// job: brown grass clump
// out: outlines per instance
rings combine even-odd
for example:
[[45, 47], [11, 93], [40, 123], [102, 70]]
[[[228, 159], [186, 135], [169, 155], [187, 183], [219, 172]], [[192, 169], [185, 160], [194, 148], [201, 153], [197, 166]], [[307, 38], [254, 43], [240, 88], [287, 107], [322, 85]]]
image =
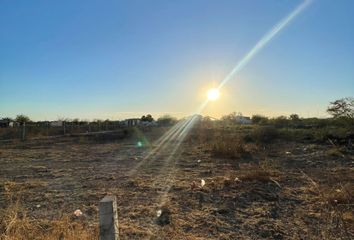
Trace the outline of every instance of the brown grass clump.
[[239, 138], [226, 138], [224, 139], [216, 139], [212, 144], [212, 154], [217, 157], [232, 158], [238, 158], [248, 153], [246, 149], [245, 143]]
[[1, 217], [0, 222], [0, 240], [26, 240], [30, 239], [47, 240], [57, 239], [74, 240], [80, 239], [81, 240], [89, 240], [98, 239], [98, 231], [97, 227], [91, 227], [78, 219], [74, 219], [68, 216], [63, 217], [57, 220], [47, 221], [49, 220], [33, 219], [27, 216], [26, 210], [22, 208], [18, 201], [12, 204], [0, 212]]
[[347, 185], [330, 191], [326, 193], [324, 193], [324, 196], [328, 203], [333, 204], [331, 205], [342, 204], [352, 204], [354, 201], [354, 186], [350, 184]]
[[254, 181], [265, 182], [274, 181], [272, 177], [275, 177], [276, 175], [275, 173], [270, 171], [259, 168], [260, 169], [251, 170], [245, 174], [240, 176], [239, 179], [242, 181]]
[[336, 147], [334, 147], [329, 149], [328, 148], [327, 152], [326, 152], [328, 156], [341, 158], [345, 156], [344, 155], [341, 151], [341, 150]]
[[[26, 240], [30, 239], [45, 240], [59, 239], [60, 240], [78, 240], [76, 239], [85, 240], [98, 239], [98, 226], [89, 226], [84, 218], [76, 217], [67, 215], [50, 221], [45, 219], [36, 219], [28, 216], [27, 211], [22, 205], [20, 199], [21, 199], [25, 188], [24, 184], [7, 181], [3, 185], [8, 204], [6, 208], [0, 210], [0, 240]], [[35, 186], [42, 183], [38, 182], [33, 182], [26, 187]]]
[[261, 126], [254, 129], [251, 134], [251, 138], [256, 142], [260, 144], [260, 143], [265, 144], [271, 143], [275, 141], [279, 136], [279, 132], [278, 131], [275, 127], [271, 126]]

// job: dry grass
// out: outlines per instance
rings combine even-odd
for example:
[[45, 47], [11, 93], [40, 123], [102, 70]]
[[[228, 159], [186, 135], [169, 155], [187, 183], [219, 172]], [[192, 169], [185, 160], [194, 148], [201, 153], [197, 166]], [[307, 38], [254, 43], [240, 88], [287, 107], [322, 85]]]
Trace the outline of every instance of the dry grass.
[[40, 219], [35, 219], [28, 216], [27, 211], [20, 202], [26, 185], [26, 189], [45, 183], [39, 182], [32, 182], [25, 184], [21, 184], [8, 181], [3, 184], [8, 205], [5, 209], [0, 209], [0, 240], [26, 240], [30, 239], [47, 240], [59, 239], [60, 240], [89, 240], [98, 239], [98, 230], [97, 226], [89, 226], [85, 221], [85, 219], [67, 215], [54, 220]]
[[341, 158], [345, 156], [344, 155], [339, 148], [335, 147], [333, 147], [327, 150], [327, 155], [333, 157]]
[[245, 155], [248, 153], [245, 144], [241, 138], [235, 137], [227, 137], [229, 138], [225, 138], [215, 139], [211, 144], [211, 151], [212, 155], [216, 157], [229, 158], [235, 159]]
[[333, 205], [342, 204], [350, 204], [354, 202], [354, 185], [352, 184], [347, 184], [347, 185], [339, 187], [340, 188], [332, 189], [327, 191], [323, 194], [326, 201], [331, 204]]
[[22, 208], [18, 202], [12, 204], [6, 209], [1, 211], [0, 230], [2, 233], [0, 236], [0, 240], [26, 240], [30, 239], [47, 240], [58, 239], [73, 240], [80, 239], [85, 240], [98, 239], [98, 230], [94, 227], [89, 227], [79, 220], [75, 220], [68, 216], [56, 220], [48, 221], [49, 220], [32, 219], [26, 215], [26, 210]]
[[239, 177], [240, 180], [243, 181], [252, 181], [267, 182], [274, 181], [272, 177], [276, 177], [278, 175], [274, 172], [271, 172], [271, 171], [260, 168], [252, 170], [251, 170], [244, 174]]
[[[182, 151], [177, 164], [165, 166], [165, 160], [170, 153], [167, 149], [159, 156], [139, 170], [137, 175], [126, 177], [125, 174], [139, 163], [144, 155], [143, 149], [134, 147], [136, 145], [116, 142], [111, 136], [107, 136], [113, 143], [105, 143], [105, 138], [99, 141], [94, 137], [83, 143], [71, 142], [53, 142], [54, 144], [23, 144], [23, 148], [9, 145], [1, 151], [2, 167], [0, 171], [1, 180], [12, 180], [0, 185], [1, 210], [0, 215], [0, 239], [68, 239], [98, 239], [97, 218], [97, 209], [89, 213], [88, 207], [96, 208], [100, 198], [109, 193], [117, 196], [119, 211], [119, 226], [121, 239], [318, 239], [350, 239], [353, 235], [353, 186], [345, 185], [353, 181], [351, 163], [353, 153], [347, 150], [340, 149], [346, 158], [327, 155], [328, 145], [285, 142], [280, 141], [267, 143], [253, 139], [248, 141], [243, 137], [252, 130], [223, 129], [207, 129], [194, 136], [186, 143], [181, 145]], [[163, 226], [156, 224], [156, 211], [170, 172], [174, 174], [173, 184], [167, 194], [166, 203], [171, 213], [171, 223]], [[77, 208], [81, 209], [87, 218], [76, 218], [69, 214]], [[193, 182], [199, 183], [203, 178], [207, 184], [202, 188], [198, 187], [191, 188]], [[6, 203], [1, 200], [5, 193], [7, 199]], [[69, 215], [59, 216], [66, 211]], [[43, 206], [37, 208], [37, 203]], [[22, 198], [25, 202], [17, 201]], [[21, 198], [19, 192], [23, 192]]]

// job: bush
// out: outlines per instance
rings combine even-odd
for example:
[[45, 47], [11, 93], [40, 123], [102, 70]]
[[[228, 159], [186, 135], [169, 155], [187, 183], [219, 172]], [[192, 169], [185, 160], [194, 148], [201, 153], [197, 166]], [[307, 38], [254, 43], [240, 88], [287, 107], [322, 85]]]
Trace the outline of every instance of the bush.
[[279, 117], [272, 119], [271, 124], [278, 128], [280, 128], [287, 127], [289, 124], [289, 120], [284, 116], [279, 116]]
[[252, 123], [257, 124], [264, 125], [268, 123], [269, 119], [267, 117], [260, 115], [253, 115], [252, 118]]
[[251, 134], [251, 137], [255, 142], [260, 143], [270, 143], [274, 141], [275, 139], [279, 137], [279, 133], [277, 129], [275, 127], [271, 126], [262, 126], [255, 128]]
[[244, 143], [242, 139], [237, 137], [230, 137], [224, 138], [226, 137], [219, 137], [221, 138], [216, 138], [214, 142], [212, 144], [212, 153], [214, 156], [228, 158], [238, 158], [247, 154], [246, 148]]
[[177, 119], [171, 116], [167, 115], [163, 116], [157, 119], [157, 124], [160, 126], [171, 126], [177, 123]]

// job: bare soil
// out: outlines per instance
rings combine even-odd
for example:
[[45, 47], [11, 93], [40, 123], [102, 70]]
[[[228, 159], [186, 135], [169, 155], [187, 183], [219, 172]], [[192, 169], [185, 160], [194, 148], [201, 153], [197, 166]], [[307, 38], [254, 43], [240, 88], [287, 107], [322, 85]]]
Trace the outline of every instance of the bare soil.
[[[354, 183], [354, 159], [353, 150], [337, 149], [331, 145], [286, 142], [279, 142], [265, 146], [247, 145], [248, 153], [238, 158], [226, 159], [213, 155], [209, 146], [189, 140], [183, 143], [172, 158], [170, 147], [160, 150], [158, 155], [145, 161], [144, 157], [152, 149], [153, 143], [142, 147], [137, 146], [137, 138], [112, 140], [108, 141], [94, 140], [84, 137], [61, 138], [12, 143], [0, 144], [0, 209], [6, 209], [13, 197], [20, 197], [22, 203], [32, 218], [53, 220], [65, 215], [73, 216], [75, 210], [79, 209], [84, 213], [80, 220], [90, 228], [97, 229], [98, 221], [98, 203], [106, 195], [117, 195], [121, 239], [354, 239], [353, 195]], [[142, 134], [151, 142], [161, 134], [162, 129]], [[163, 209], [165, 219], [157, 219], [157, 211]], [[205, 180], [205, 186], [201, 186], [201, 179]]]

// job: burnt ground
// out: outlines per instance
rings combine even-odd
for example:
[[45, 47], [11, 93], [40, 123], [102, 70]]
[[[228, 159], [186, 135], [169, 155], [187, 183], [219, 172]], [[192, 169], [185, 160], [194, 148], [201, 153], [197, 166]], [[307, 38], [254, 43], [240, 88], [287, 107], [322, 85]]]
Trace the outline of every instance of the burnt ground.
[[[353, 239], [354, 235], [353, 194], [354, 178], [354, 159], [352, 150], [338, 150], [329, 145], [286, 142], [279, 142], [265, 146], [247, 145], [248, 153], [238, 158], [226, 159], [213, 155], [209, 147], [204, 144], [188, 141], [182, 144], [172, 159], [170, 147], [161, 150], [157, 156], [144, 160], [151, 147], [137, 147], [136, 139], [107, 141], [93, 141], [80, 137], [30, 141], [22, 143], [8, 143], [0, 145], [0, 208], [5, 209], [14, 198], [20, 198], [22, 203], [32, 218], [53, 220], [63, 215], [72, 215], [77, 208], [84, 213], [80, 220], [87, 223], [87, 227], [97, 228], [98, 220], [98, 203], [106, 195], [117, 195], [121, 239]], [[159, 134], [144, 133], [152, 141]], [[159, 209], [164, 213], [158, 220], [156, 216]], [[205, 185], [201, 188], [201, 179], [205, 180]]]

